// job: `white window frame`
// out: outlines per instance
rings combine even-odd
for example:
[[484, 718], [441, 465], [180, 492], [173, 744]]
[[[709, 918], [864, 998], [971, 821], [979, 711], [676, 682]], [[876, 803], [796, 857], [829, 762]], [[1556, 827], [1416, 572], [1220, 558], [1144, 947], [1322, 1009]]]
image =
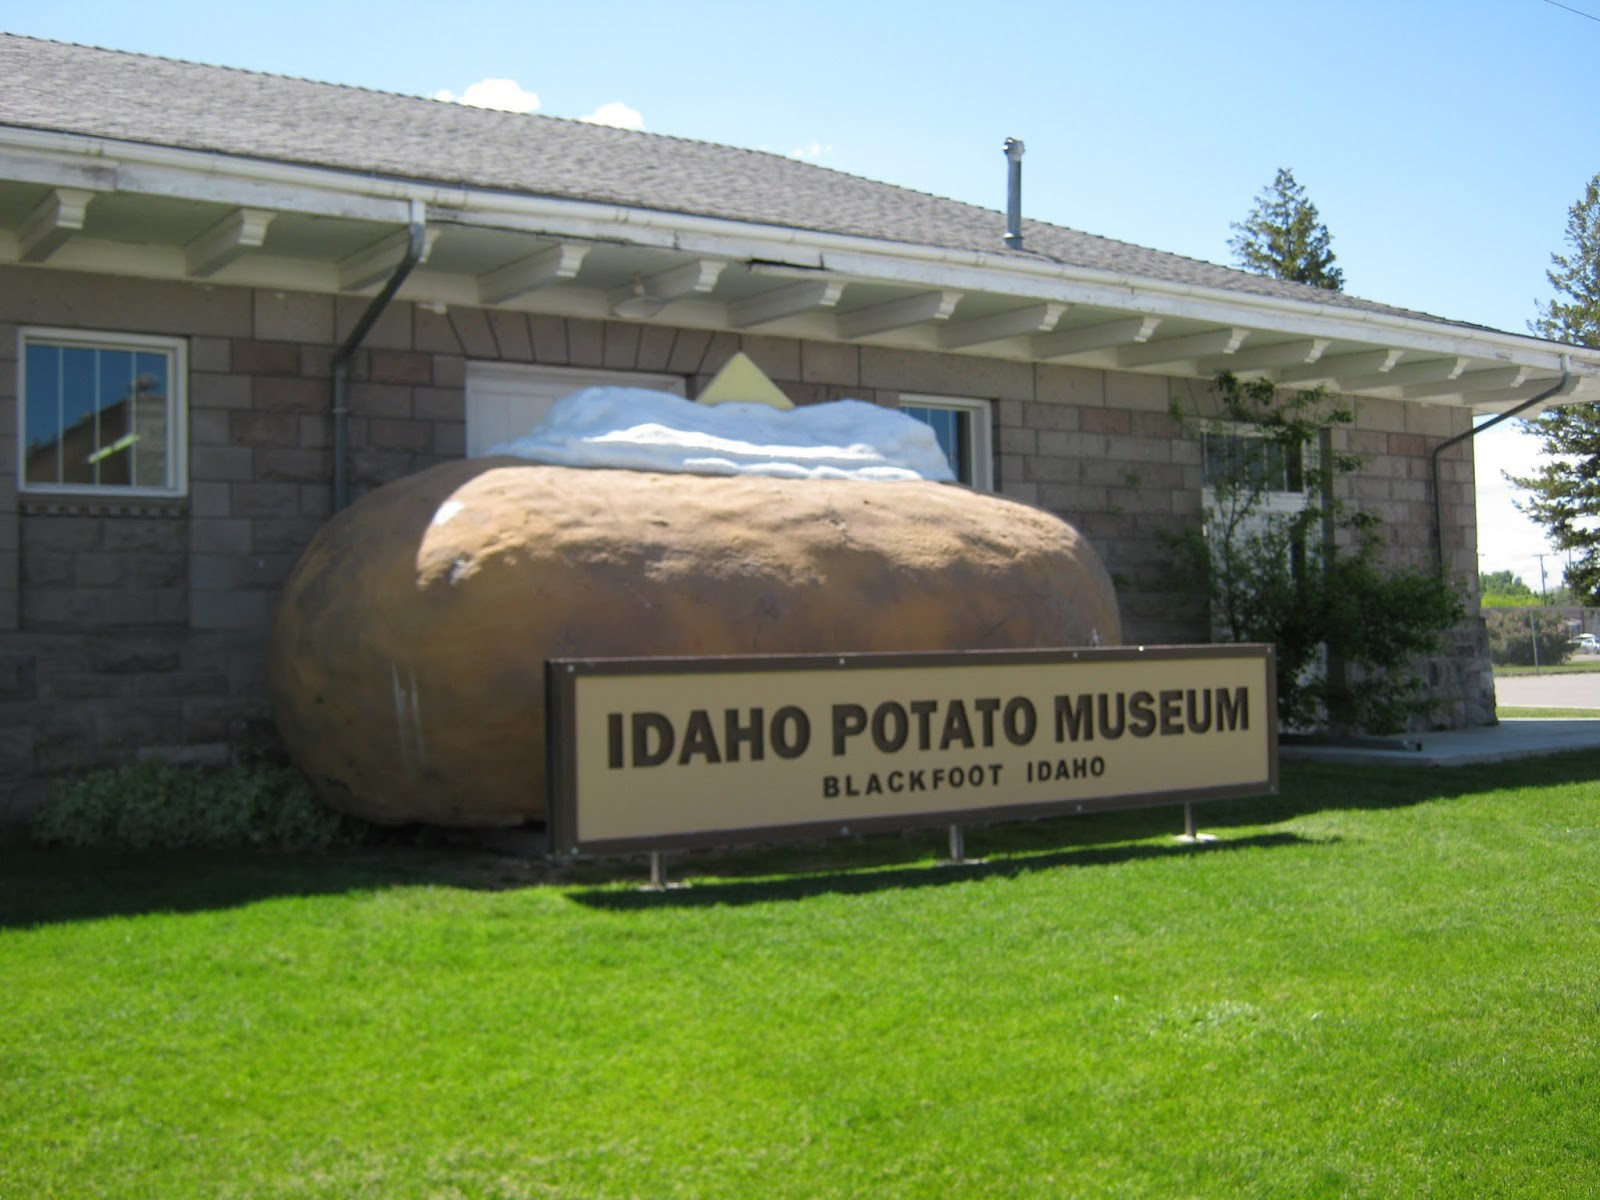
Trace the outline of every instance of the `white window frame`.
[[[16, 432], [17, 436], [17, 480], [19, 492], [30, 494], [171, 497], [187, 494], [188, 345], [186, 339], [116, 332], [48, 327], [23, 327], [18, 329], [17, 352]], [[33, 483], [26, 479], [28, 451], [27, 409], [28, 405], [27, 374], [28, 347], [38, 344], [111, 351], [140, 351], [166, 354], [169, 359], [166, 436], [167, 485], [160, 487], [96, 483]]]
[[971, 457], [972, 479], [963, 481], [977, 491], [994, 492], [993, 413], [992, 403], [984, 399], [923, 394], [901, 393], [898, 402], [900, 407], [913, 407], [951, 411], [967, 415], [968, 421], [968, 444]]
[[491, 446], [529, 432], [529, 428], [506, 430], [486, 427], [487, 416], [496, 408], [520, 401], [532, 409], [544, 406], [538, 417], [560, 398], [588, 387], [615, 386], [642, 388], [686, 396], [686, 381], [684, 376], [628, 371], [556, 367], [497, 361], [472, 360], [467, 363], [465, 392], [466, 458], [485, 456]]

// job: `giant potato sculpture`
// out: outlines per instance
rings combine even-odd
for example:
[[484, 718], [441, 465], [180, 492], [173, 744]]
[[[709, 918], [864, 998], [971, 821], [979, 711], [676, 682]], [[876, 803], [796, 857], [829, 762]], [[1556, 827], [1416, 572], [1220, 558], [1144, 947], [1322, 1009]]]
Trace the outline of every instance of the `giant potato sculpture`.
[[546, 812], [545, 661], [553, 657], [990, 649], [1115, 643], [1121, 639], [1112, 585], [1097, 555], [1070, 526], [1043, 511], [948, 484], [703, 476], [540, 465], [509, 457], [443, 464], [375, 491], [323, 527], [286, 584], [275, 618], [268, 680], [278, 725], [291, 753], [333, 807], [377, 821], [492, 827], [540, 819]]

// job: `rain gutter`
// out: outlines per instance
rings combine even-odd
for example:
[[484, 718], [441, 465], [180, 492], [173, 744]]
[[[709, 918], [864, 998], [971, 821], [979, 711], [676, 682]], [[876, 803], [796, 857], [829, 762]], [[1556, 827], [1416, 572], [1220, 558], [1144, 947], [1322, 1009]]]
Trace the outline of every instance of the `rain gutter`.
[[1569, 356], [1564, 353], [1560, 355], [1561, 377], [1556, 383], [1531, 398], [1485, 422], [1442, 442], [1431, 453], [1431, 477], [1434, 500], [1434, 515], [1433, 538], [1438, 572], [1442, 580], [1446, 574], [1443, 540], [1444, 508], [1440, 475], [1440, 460], [1444, 451], [1479, 434], [1569, 391], [1574, 383]]
[[426, 239], [426, 206], [422, 201], [413, 199], [411, 203], [407, 245], [403, 256], [388, 280], [366, 309], [336, 354], [333, 363], [333, 509], [336, 513], [348, 506], [349, 500], [349, 364], [352, 357], [423, 255]]

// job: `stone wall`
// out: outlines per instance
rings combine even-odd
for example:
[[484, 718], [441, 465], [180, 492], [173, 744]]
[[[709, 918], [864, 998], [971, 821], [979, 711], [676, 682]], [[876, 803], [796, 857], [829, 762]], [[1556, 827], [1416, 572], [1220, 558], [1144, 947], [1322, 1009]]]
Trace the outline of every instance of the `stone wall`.
[[[273, 742], [261, 679], [268, 614], [289, 568], [332, 508], [331, 374], [334, 351], [368, 301], [202, 284], [158, 283], [0, 266], [0, 796], [23, 794], [43, 775], [147, 752], [208, 760]], [[1168, 416], [1171, 398], [1199, 386], [1159, 377], [874, 347], [472, 309], [432, 310], [398, 302], [382, 316], [352, 363], [350, 431], [352, 496], [465, 451], [465, 370], [469, 359], [682, 374], [693, 396], [736, 350], [745, 351], [800, 404], [850, 396], [892, 406], [903, 392], [987, 399], [993, 403], [997, 486], [1002, 493], [1053, 510], [1079, 527], [1101, 552], [1118, 583], [1129, 642], [1205, 641], [1206, 613], [1166, 593], [1162, 536], [1199, 519], [1200, 449]], [[128, 502], [17, 495], [16, 329], [21, 324], [183, 336], [189, 338], [189, 493], [181, 499]], [[1466, 413], [1365, 400], [1349, 444], [1371, 457], [1351, 486], [1350, 500], [1385, 517], [1395, 562], [1431, 562], [1428, 454], [1441, 438], [1467, 428]], [[1464, 445], [1446, 455], [1446, 547], [1451, 568], [1476, 583], [1471, 454]], [[1474, 651], [1433, 665], [1453, 724], [1492, 720], [1485, 656]], [[1461, 647], [1483, 647], [1476, 608]]]

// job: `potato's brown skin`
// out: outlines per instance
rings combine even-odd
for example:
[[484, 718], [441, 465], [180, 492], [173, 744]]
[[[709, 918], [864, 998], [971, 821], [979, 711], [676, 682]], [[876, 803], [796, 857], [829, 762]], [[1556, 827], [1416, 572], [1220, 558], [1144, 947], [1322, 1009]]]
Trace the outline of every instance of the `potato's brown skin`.
[[331, 806], [378, 822], [500, 827], [543, 818], [545, 811], [545, 661], [551, 657], [960, 650], [1118, 644], [1121, 633], [1112, 583], [1099, 557], [1070, 525], [1041, 510], [951, 485], [704, 476], [545, 466], [505, 457], [450, 462], [387, 485], [338, 515], [319, 532], [286, 583], [275, 614], [268, 678], [275, 718], [290, 752]]

